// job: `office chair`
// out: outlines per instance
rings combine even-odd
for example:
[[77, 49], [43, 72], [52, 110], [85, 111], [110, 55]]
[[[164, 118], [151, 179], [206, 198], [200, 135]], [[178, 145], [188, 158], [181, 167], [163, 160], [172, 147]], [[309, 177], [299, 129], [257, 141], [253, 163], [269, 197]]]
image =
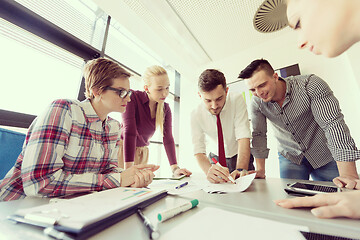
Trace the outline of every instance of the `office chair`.
[[0, 129], [0, 180], [4, 178], [6, 174], [14, 165], [17, 159], [17, 158], [21, 152], [22, 148], [26, 135], [22, 133], [17, 132], [1, 128]]

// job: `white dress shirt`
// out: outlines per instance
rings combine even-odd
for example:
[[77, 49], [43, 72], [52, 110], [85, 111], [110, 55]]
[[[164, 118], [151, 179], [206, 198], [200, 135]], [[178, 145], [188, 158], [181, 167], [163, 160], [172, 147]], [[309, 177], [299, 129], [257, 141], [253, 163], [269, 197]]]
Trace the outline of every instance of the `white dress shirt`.
[[[225, 105], [220, 113], [220, 117], [222, 126], [226, 159], [232, 157], [238, 153], [238, 144], [237, 140], [244, 138], [251, 138], [250, 126], [246, 104], [241, 94], [237, 93], [228, 93], [227, 96]], [[191, 116], [192, 141], [194, 148], [194, 155], [200, 153], [207, 154], [206, 150], [205, 135], [214, 143], [214, 146], [218, 146], [217, 121], [216, 115], [212, 115], [202, 101], [201, 104], [192, 111]], [[214, 154], [218, 155], [218, 147], [214, 147], [216, 148], [211, 150]]]

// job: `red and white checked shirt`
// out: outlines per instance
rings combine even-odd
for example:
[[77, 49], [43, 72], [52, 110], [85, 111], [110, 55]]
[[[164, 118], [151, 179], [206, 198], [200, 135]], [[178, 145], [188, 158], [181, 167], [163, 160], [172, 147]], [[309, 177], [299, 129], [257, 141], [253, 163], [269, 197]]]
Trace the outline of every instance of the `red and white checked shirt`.
[[120, 138], [120, 126], [119, 122], [109, 117], [102, 123], [88, 99], [82, 102], [75, 100], [57, 100], [52, 103], [47, 111], [36, 118], [30, 127], [21, 153], [14, 166], [7, 174], [0, 184], [0, 201], [7, 201], [23, 198], [27, 196], [50, 197], [68, 195], [80, 192], [95, 191], [119, 187], [121, 169], [118, 168], [118, 146]]

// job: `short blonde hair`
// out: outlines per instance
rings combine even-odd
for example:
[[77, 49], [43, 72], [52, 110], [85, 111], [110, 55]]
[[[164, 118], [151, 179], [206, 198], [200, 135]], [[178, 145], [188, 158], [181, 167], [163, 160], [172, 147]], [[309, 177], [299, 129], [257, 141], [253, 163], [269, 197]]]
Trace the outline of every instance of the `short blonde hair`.
[[92, 89], [97, 88], [99, 89], [99, 93], [103, 92], [105, 88], [112, 85], [115, 78], [122, 78], [127, 79], [132, 75], [128, 72], [117, 63], [111, 60], [103, 58], [98, 58], [87, 62], [83, 70], [83, 74], [85, 81], [85, 96], [89, 99], [93, 99], [94, 95]]
[[[151, 78], [155, 76], [167, 75], [167, 71], [162, 67], [157, 65], [154, 65], [147, 68], [146, 69], [142, 77], [145, 84], [146, 85], [150, 86], [151, 84]], [[156, 111], [156, 124], [155, 122], [156, 127], [160, 127], [161, 132], [163, 135], [164, 116], [164, 103], [158, 103]]]

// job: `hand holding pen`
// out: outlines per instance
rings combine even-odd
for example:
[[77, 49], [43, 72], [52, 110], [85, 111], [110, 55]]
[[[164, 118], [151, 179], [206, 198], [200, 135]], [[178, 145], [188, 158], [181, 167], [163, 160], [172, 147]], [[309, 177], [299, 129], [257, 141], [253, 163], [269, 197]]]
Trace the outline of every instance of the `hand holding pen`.
[[219, 164], [215, 158], [212, 159], [215, 164], [212, 165], [208, 171], [207, 176], [207, 178], [210, 182], [215, 183], [224, 183], [230, 181], [235, 184], [235, 182], [231, 175], [230, 174], [228, 168], [224, 167], [223, 167]]

